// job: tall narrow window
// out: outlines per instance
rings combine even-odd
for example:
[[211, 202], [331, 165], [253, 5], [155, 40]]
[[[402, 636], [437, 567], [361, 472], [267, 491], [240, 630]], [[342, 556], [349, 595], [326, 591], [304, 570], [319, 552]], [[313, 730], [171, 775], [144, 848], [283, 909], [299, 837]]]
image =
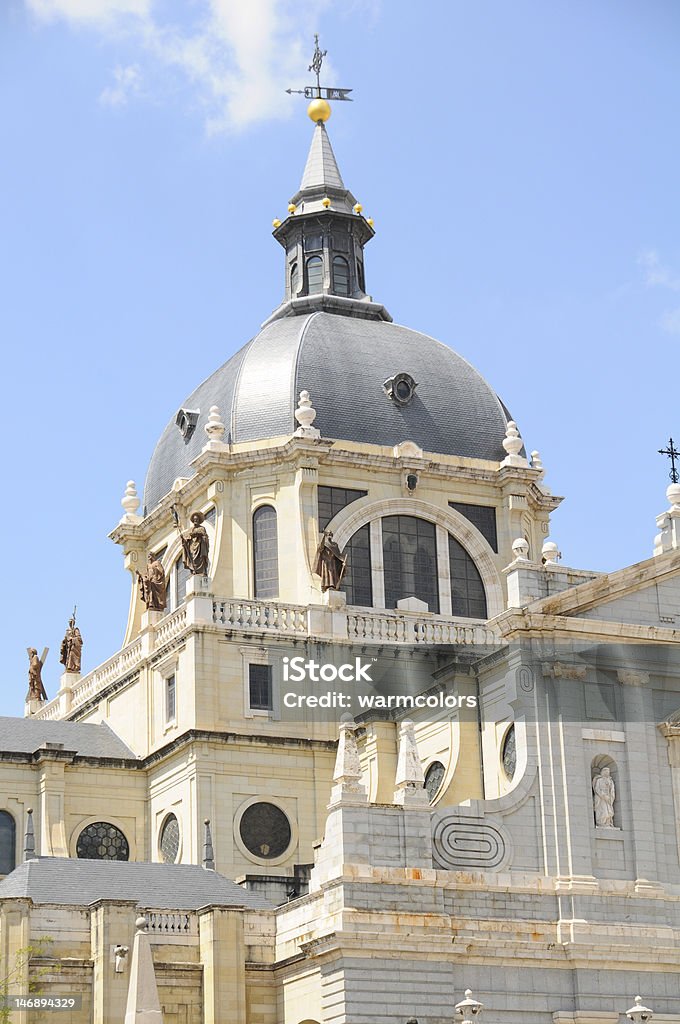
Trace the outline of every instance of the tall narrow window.
[[333, 279], [334, 291], [338, 296], [350, 296], [350, 277], [348, 260], [341, 256], [336, 256], [333, 260]]
[[255, 598], [273, 598], [278, 596], [279, 586], [278, 559], [277, 516], [275, 509], [271, 506], [262, 506], [254, 512], [253, 521], [254, 583]]
[[308, 259], [306, 264], [307, 272], [308, 294], [317, 294], [322, 292], [323, 288], [323, 264], [321, 256], [313, 256]]
[[16, 861], [16, 828], [14, 819], [10, 813], [6, 811], [0, 811], [0, 875], [8, 874], [14, 870]]
[[385, 594], [386, 607], [395, 608], [399, 600], [409, 597], [415, 597], [427, 603], [430, 612], [439, 613], [436, 536], [434, 524], [412, 516], [387, 516], [382, 521]]
[[365, 286], [364, 265], [362, 260], [357, 259], [357, 270], [358, 282], [360, 290], [365, 293], [366, 289]]
[[299, 284], [298, 263], [294, 262], [290, 269], [290, 285], [291, 297], [295, 297], [297, 295]]
[[468, 553], [456, 539], [449, 535], [449, 554], [452, 601], [452, 611], [453, 615], [483, 619], [487, 619], [487, 604], [484, 586], [479, 572], [474, 562]]
[[347, 603], [355, 606], [371, 607], [373, 603], [372, 586], [370, 534], [370, 526], [366, 524], [354, 533], [343, 552], [347, 555], [347, 568], [340, 588], [346, 593]]
[[176, 719], [176, 677], [174, 673], [165, 679], [165, 701], [166, 723], [173, 723]]
[[249, 671], [249, 705], [251, 710], [266, 711], [272, 711], [272, 667], [268, 665], [251, 663], [248, 667]]
[[185, 564], [183, 559], [180, 555], [175, 564], [174, 581], [174, 594], [173, 609], [177, 608], [186, 601], [186, 585], [191, 575], [190, 571]]

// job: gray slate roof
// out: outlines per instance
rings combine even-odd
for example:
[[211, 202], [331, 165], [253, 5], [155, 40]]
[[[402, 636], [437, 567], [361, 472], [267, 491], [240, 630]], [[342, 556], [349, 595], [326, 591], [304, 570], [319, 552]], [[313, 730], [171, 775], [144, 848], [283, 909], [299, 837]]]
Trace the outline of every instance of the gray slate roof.
[[[190, 464], [205, 443], [204, 427], [210, 406], [216, 403], [234, 443], [291, 434], [297, 427], [294, 416], [299, 391], [308, 389], [317, 415], [314, 425], [320, 429], [323, 437], [391, 446], [410, 440], [429, 452], [500, 461], [506, 456], [502, 444], [509, 415], [491, 387], [468, 362], [444, 344], [424, 334], [393, 323], [316, 312], [309, 315], [287, 317], [272, 322], [191, 394], [182, 406], [201, 410], [196, 430], [187, 443], [175, 423], [176, 409], [155, 448], [147, 475], [144, 499], [146, 513], [152, 510], [179, 476], [191, 477]], [[383, 392], [383, 381], [399, 372], [409, 372], [419, 385], [412, 403], [399, 407]]]
[[340, 189], [345, 188], [327, 132], [323, 124], [317, 124], [314, 133], [300, 187], [300, 191], [322, 187], [328, 187]]
[[43, 721], [29, 718], [7, 717], [0, 717], [0, 752], [19, 753], [33, 753], [45, 743], [56, 743], [63, 744], [65, 750], [74, 751], [83, 756], [136, 759], [136, 755], [110, 728], [107, 724], [85, 724], [56, 721]]
[[273, 906], [262, 897], [246, 890], [219, 873], [197, 866], [64, 858], [41, 857], [22, 863], [0, 883], [0, 899], [29, 897], [36, 904], [55, 904], [85, 906], [102, 899], [135, 900], [141, 907], [152, 909], [194, 910], [207, 905], [243, 907], [250, 909], [266, 909]]

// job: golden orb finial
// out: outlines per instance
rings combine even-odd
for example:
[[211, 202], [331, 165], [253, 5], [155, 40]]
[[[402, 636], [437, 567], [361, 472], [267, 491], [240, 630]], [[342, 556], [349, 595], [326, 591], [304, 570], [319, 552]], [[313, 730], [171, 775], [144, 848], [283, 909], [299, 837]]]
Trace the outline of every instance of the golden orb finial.
[[357, 214], [361, 214], [363, 208], [361, 203], [357, 202], [353, 208], [355, 213]]
[[326, 209], [330, 208], [331, 202], [331, 201], [329, 197], [324, 197], [321, 202], [322, 202], [322, 206]]
[[372, 228], [374, 225], [374, 219], [372, 218], [368, 218], [367, 220], [367, 224]]
[[278, 228], [281, 224], [282, 222], [277, 218], [276, 218], [272, 221], [272, 225], [274, 228]]
[[329, 103], [325, 99], [317, 98], [310, 102], [307, 110], [307, 114], [314, 123], [322, 123], [327, 121], [331, 115], [331, 108]]
[[291, 215], [292, 214], [294, 213], [296, 209], [296, 205], [295, 204], [291, 202], [288, 206], [288, 211]]

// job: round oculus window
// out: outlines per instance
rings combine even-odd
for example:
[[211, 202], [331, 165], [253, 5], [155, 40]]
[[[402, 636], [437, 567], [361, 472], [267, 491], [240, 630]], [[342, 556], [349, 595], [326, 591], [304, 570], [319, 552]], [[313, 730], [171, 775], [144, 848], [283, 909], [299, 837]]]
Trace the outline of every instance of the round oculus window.
[[161, 855], [165, 863], [175, 863], [179, 852], [179, 842], [180, 836], [178, 820], [174, 814], [168, 815], [163, 824], [160, 835], [159, 844]]
[[508, 779], [512, 780], [515, 774], [516, 768], [516, 742], [515, 727], [513, 723], [506, 733], [503, 742], [501, 756], [504, 771]]
[[430, 802], [433, 802], [439, 791], [445, 774], [445, 766], [439, 761], [433, 761], [426, 770], [424, 785]]
[[76, 856], [81, 859], [93, 859], [127, 861], [129, 857], [129, 846], [125, 835], [115, 826], [106, 822], [95, 822], [83, 829], [78, 838], [76, 848]]
[[406, 405], [413, 399], [417, 385], [413, 377], [407, 373], [399, 373], [392, 379], [391, 386], [391, 396], [399, 405]]
[[247, 850], [254, 856], [265, 859], [274, 859], [283, 855], [290, 845], [292, 836], [290, 823], [284, 812], [276, 806], [267, 802], [259, 802], [249, 806], [242, 814], [239, 825], [240, 837]]

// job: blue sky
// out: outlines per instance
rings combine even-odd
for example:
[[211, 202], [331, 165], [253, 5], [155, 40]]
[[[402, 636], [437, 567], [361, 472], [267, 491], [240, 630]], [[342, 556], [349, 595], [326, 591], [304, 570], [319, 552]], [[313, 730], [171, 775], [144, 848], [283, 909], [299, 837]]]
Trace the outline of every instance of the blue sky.
[[329, 83], [354, 88], [354, 104], [337, 104], [328, 127], [343, 175], [377, 226], [366, 264], [369, 291], [401, 322], [441, 338], [475, 364], [510, 406], [529, 448], [540, 449], [553, 490], [568, 497], [554, 518], [552, 534], [570, 565], [610, 570], [650, 556], [656, 517], [666, 506], [667, 467], [656, 453], [672, 432], [680, 439], [677, 387], [680, 332], [680, 241], [677, 200], [680, 7], [674, 0], [554, 0], [314, 2], [206, 0], [6, 0], [0, 9], [0, 93], [4, 142], [0, 167], [5, 515], [4, 660], [1, 713], [22, 714], [28, 645], [51, 648], [44, 675], [50, 697], [59, 685], [58, 646], [72, 606], [78, 603], [86, 672], [114, 652], [122, 639], [130, 587], [119, 549], [106, 538], [122, 513], [119, 502], [129, 477], [143, 484], [148, 458], [164, 425], [194, 386], [251, 337], [282, 296], [282, 256], [269, 231], [299, 183], [312, 130], [303, 100], [283, 90], [306, 84], [315, 30], [329, 51]]

